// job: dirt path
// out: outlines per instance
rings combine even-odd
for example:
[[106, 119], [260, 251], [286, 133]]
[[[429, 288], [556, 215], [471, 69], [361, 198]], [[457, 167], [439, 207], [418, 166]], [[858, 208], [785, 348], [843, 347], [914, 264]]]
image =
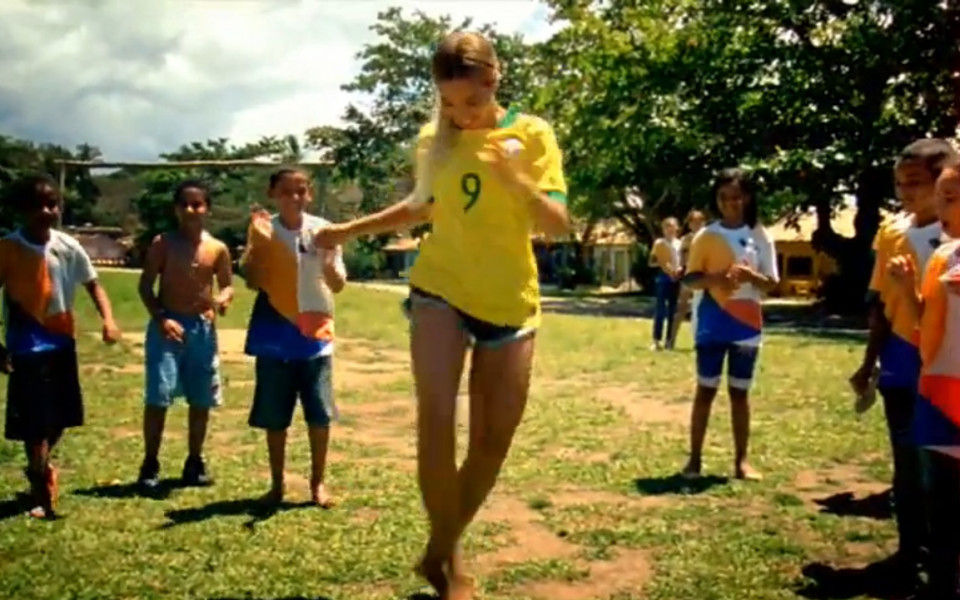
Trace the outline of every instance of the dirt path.
[[[646, 551], [621, 549], [608, 561], [586, 560], [583, 548], [551, 530], [545, 522], [543, 514], [518, 497], [496, 492], [478, 514], [478, 520], [504, 526], [499, 549], [470, 558], [471, 567], [481, 576], [488, 576], [522, 563], [563, 560], [585, 576], [575, 581], [544, 579], [517, 586], [516, 593], [539, 600], [606, 600], [620, 592], [639, 592], [652, 575], [650, 556]], [[377, 451], [372, 457], [352, 460], [372, 461], [384, 466], [414, 473], [416, 455], [415, 404], [408, 392], [397, 391], [397, 385], [409, 384], [409, 358], [406, 352], [379, 347], [366, 340], [345, 340], [338, 351], [334, 379], [338, 390], [348, 392], [362, 391], [362, 400], [341, 404], [341, 413], [350, 417], [338, 429], [338, 439], [366, 446]], [[636, 390], [625, 388], [601, 388], [596, 391], [596, 398], [622, 408], [633, 421], [671, 422], [679, 417], [671, 407], [657, 405], [641, 397]], [[638, 498], [594, 490], [571, 488], [549, 494], [547, 505], [554, 510], [580, 505], [605, 505], [612, 509], [629, 504], [656, 509], [661, 498]], [[246, 331], [238, 329], [223, 329], [218, 332], [222, 362], [227, 363], [251, 363], [253, 359], [243, 354]], [[357, 523], [368, 524], [381, 517], [376, 510], [363, 510], [352, 516]], [[143, 353], [143, 334], [129, 333], [124, 338], [139, 354]], [[306, 482], [295, 473], [290, 473], [292, 488], [306, 488]], [[249, 378], [231, 382], [230, 388], [252, 386], [252, 369]], [[114, 433], [118, 437], [135, 436], [139, 431], [119, 427]], [[123, 372], [143, 371], [139, 364], [123, 368]], [[234, 432], [219, 432], [229, 442]], [[576, 451], [557, 447], [558, 454]], [[465, 413], [460, 427], [465, 430]]]

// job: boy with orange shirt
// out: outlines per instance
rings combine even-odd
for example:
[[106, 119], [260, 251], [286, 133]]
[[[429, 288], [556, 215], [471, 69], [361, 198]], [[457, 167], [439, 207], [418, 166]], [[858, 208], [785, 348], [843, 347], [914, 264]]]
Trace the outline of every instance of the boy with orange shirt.
[[54, 228], [60, 216], [61, 193], [51, 178], [42, 175], [24, 177], [13, 185], [12, 200], [22, 219], [21, 227], [0, 241], [0, 284], [3, 288], [6, 345], [0, 345], [0, 371], [9, 374], [5, 435], [8, 440], [23, 441], [28, 460], [27, 473], [34, 505], [29, 514], [37, 518], [53, 518], [58, 494], [57, 469], [49, 462], [52, 452], [65, 430], [83, 425], [84, 409], [78, 371], [73, 310], [75, 288], [81, 285], [86, 289], [102, 318], [102, 340], [108, 344], [120, 340], [120, 332], [113, 318], [111, 305], [86, 252], [76, 239]]
[[941, 242], [942, 228], [936, 212], [935, 189], [938, 166], [945, 160], [955, 157], [956, 153], [947, 142], [937, 139], [921, 139], [907, 146], [898, 158], [895, 168], [895, 182], [897, 195], [910, 215], [893, 222], [878, 240], [877, 259], [871, 283], [876, 299], [872, 316], [871, 340], [864, 363], [852, 380], [857, 385], [873, 368], [871, 352], [877, 350], [880, 366], [878, 388], [883, 399], [894, 463], [893, 489], [899, 538], [899, 550], [890, 560], [890, 572], [893, 582], [906, 593], [914, 591], [920, 583], [920, 569], [931, 537], [927, 520], [921, 456], [912, 434], [921, 366], [921, 358], [915, 335], [917, 320], [896, 283], [888, 275], [887, 262], [907, 256], [921, 271]]
[[910, 255], [895, 256], [888, 265], [892, 284], [898, 288], [905, 308], [918, 322], [917, 337], [922, 363], [913, 428], [914, 439], [921, 448], [929, 471], [927, 501], [930, 530], [929, 586], [927, 598], [939, 600], [955, 600], [960, 598], [960, 476], [960, 159], [955, 156], [945, 159], [936, 184], [937, 214], [948, 240], [935, 251], [922, 272]]

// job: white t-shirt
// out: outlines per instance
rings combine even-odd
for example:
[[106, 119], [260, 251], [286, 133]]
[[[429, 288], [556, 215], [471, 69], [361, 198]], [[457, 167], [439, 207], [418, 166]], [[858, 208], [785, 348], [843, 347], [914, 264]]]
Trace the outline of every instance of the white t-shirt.
[[[52, 230], [49, 241], [41, 245], [30, 242], [18, 230], [5, 237], [0, 244], [0, 282], [4, 287], [5, 299], [13, 300], [21, 310], [31, 317], [31, 322], [15, 323], [10, 321], [10, 306], [4, 302], [4, 313], [7, 324], [7, 339], [12, 352], [37, 352], [60, 347], [66, 338], [73, 338], [73, 310], [76, 288], [97, 279], [97, 274], [87, 253], [75, 238], [59, 230]], [[38, 270], [46, 280], [38, 287], [36, 278]]]

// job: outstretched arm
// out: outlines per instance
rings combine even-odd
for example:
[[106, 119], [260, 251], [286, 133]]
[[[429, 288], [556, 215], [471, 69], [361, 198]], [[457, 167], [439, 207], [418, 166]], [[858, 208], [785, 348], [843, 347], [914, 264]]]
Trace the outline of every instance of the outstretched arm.
[[425, 222], [429, 219], [430, 211], [430, 204], [415, 202], [411, 196], [376, 213], [341, 224], [330, 225], [319, 230], [315, 237], [315, 242], [317, 246], [325, 248], [333, 248], [339, 246], [352, 239], [363, 236], [376, 235], [408, 229]]

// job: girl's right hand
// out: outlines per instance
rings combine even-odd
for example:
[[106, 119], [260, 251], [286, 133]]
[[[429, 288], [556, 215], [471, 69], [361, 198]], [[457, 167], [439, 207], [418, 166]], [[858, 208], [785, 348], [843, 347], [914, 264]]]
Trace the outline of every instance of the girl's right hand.
[[351, 235], [348, 226], [341, 224], [330, 224], [319, 229], [314, 235], [314, 242], [316, 246], [320, 248], [331, 249], [344, 245], [350, 239]]

